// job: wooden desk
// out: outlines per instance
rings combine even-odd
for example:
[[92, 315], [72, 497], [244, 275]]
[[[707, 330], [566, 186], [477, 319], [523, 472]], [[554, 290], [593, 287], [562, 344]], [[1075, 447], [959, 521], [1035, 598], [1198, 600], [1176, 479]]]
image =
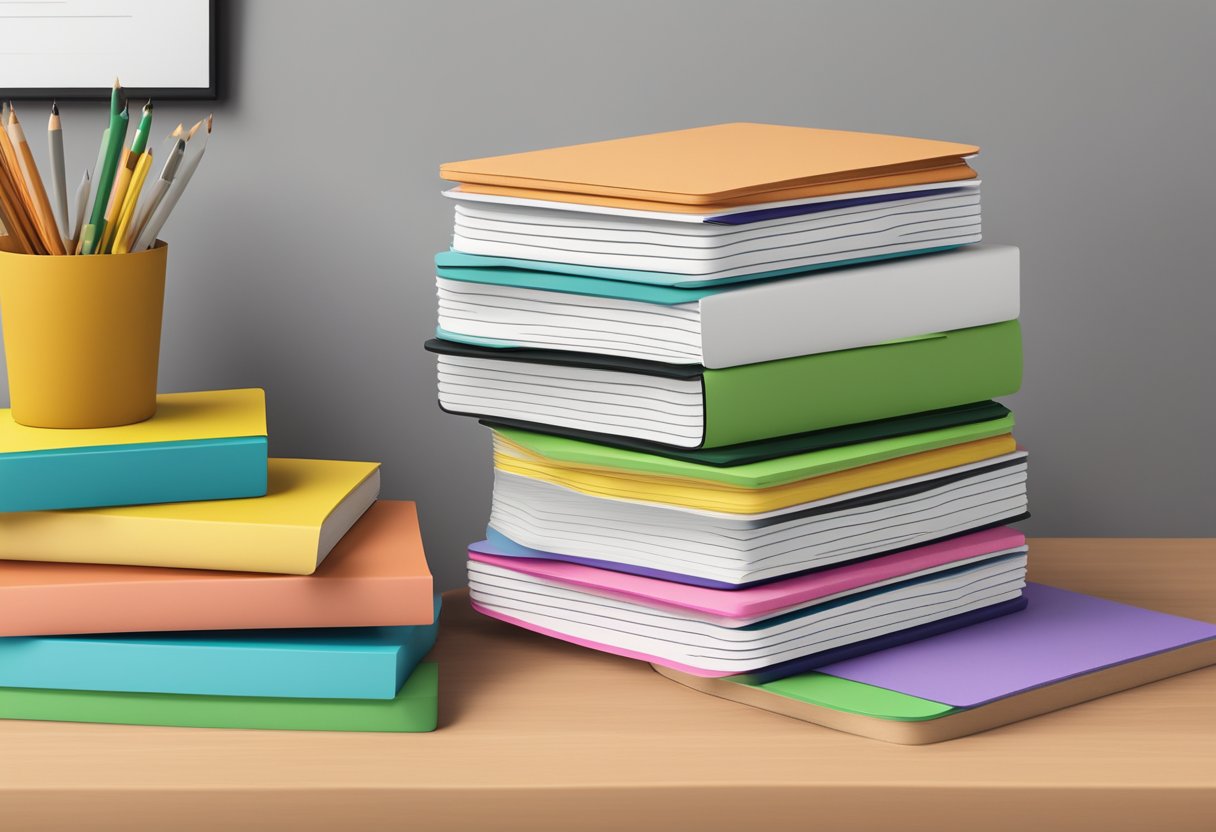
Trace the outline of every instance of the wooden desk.
[[[599, 830], [801, 828], [832, 832], [855, 829], [1124, 830], [1216, 829], [1216, 669], [1211, 668], [976, 736], [926, 748], [893, 746], [844, 735], [689, 691], [628, 660], [595, 654], [472, 615], [463, 592], [447, 598], [437, 658], [441, 665], [441, 729], [432, 735], [374, 735], [193, 730], [16, 722], [0, 724], [0, 829], [25, 832], [57, 829], [266, 830]], [[1192, 617], [1216, 619], [1216, 541], [1051, 539], [1032, 542], [1033, 579]]]

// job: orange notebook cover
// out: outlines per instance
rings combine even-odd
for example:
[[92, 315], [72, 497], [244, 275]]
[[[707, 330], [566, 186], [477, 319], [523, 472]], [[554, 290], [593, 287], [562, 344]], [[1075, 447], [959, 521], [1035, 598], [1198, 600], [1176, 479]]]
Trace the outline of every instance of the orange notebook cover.
[[733, 123], [442, 164], [440, 177], [461, 183], [460, 190], [624, 207], [621, 201], [684, 207], [688, 211], [926, 183], [967, 179], [976, 176], [962, 158], [979, 152], [975, 145], [886, 135], [751, 123]]
[[381, 500], [375, 503], [338, 543], [314, 574], [305, 576], [110, 565], [0, 561], [0, 636], [199, 630], [383, 626], [430, 624], [434, 614], [432, 577], [425, 559], [414, 502]]

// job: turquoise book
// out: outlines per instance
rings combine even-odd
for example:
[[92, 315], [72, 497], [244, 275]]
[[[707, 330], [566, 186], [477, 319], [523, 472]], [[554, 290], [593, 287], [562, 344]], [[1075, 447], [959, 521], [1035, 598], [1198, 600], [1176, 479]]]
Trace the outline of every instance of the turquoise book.
[[0, 410], [0, 513], [262, 497], [266, 494], [268, 449], [265, 398], [261, 388], [162, 394], [154, 417], [133, 425], [94, 429], [51, 429], [23, 426], [13, 420], [10, 409]]
[[440, 600], [435, 596], [433, 623], [409, 626], [195, 632], [0, 638], [0, 689], [25, 689], [292, 699], [395, 700], [403, 685], [436, 641]]

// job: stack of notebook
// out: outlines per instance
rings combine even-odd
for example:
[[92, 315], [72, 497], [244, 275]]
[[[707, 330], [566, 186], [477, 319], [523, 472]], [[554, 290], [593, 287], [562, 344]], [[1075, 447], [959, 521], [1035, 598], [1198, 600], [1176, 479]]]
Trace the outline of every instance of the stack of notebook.
[[428, 731], [436, 724], [437, 674], [435, 665], [420, 662], [436, 639], [438, 604], [421, 544], [415, 507], [409, 502], [378, 500], [380, 477], [377, 463], [268, 458], [264, 394], [260, 389], [162, 395], [154, 418], [136, 425], [92, 430], [49, 430], [24, 427], [0, 410], [0, 718], [185, 726], [368, 731]]
[[1026, 455], [1012, 438], [1013, 417], [995, 398], [1017, 392], [1021, 375], [1017, 249], [980, 244], [979, 181], [966, 161], [978, 148], [948, 142], [757, 124], [729, 124], [443, 165], [457, 215], [452, 250], [436, 256], [440, 327], [427, 348], [438, 355], [439, 402], [446, 411], [479, 417], [493, 432], [495, 486], [487, 539], [470, 547], [470, 593], [477, 610], [521, 627], [693, 675], [773, 679], [1018, 611], [1025, 606], [1026, 541], [1004, 525], [1026, 516]]

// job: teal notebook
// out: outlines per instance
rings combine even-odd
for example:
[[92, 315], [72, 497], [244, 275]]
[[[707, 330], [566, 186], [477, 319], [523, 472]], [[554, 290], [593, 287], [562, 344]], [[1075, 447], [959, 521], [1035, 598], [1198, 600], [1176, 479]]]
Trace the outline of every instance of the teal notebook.
[[0, 513], [259, 497], [266, 494], [268, 449], [264, 392], [260, 388], [159, 395], [157, 413], [145, 422], [119, 427], [80, 430], [32, 428], [15, 423], [9, 410], [0, 410]]
[[918, 256], [952, 250], [961, 246], [953, 245], [895, 254], [858, 258], [815, 266], [802, 266], [729, 278], [707, 279], [680, 274], [587, 266], [470, 254], [448, 250], [435, 256], [436, 275], [452, 280], [546, 290], [670, 305], [695, 301], [715, 293], [728, 290], [741, 283], [747, 283], [910, 256]]
[[440, 600], [436, 595], [434, 623], [416, 626], [155, 633], [123, 635], [16, 637], [0, 639], [0, 688], [14, 688], [306, 699], [393, 699], [409, 674], [433, 646], [437, 635]]

